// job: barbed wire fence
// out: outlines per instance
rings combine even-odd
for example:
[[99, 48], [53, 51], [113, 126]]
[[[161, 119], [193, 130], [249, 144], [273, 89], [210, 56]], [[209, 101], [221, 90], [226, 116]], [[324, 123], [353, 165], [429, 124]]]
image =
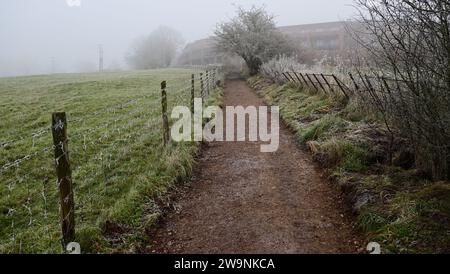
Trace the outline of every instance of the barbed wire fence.
[[2, 187], [0, 191], [0, 253], [35, 253], [65, 251], [64, 247], [75, 239], [76, 225], [88, 222], [95, 223], [97, 214], [101, 214], [107, 206], [100, 197], [108, 196], [108, 191], [121, 191], [119, 184], [109, 190], [98, 191], [99, 182], [114, 185], [114, 180], [107, 172], [114, 169], [118, 162], [128, 160], [120, 153], [129, 150], [130, 144], [146, 135], [159, 136], [164, 149], [170, 142], [169, 130], [170, 126], [169, 111], [179, 105], [193, 108], [194, 98], [199, 97], [206, 101], [219, 83], [223, 74], [221, 66], [196, 67], [192, 75], [161, 83], [161, 98], [150, 93], [132, 98], [124, 102], [102, 108], [78, 117], [63, 112], [53, 113], [51, 126], [39, 128], [28, 134], [0, 142], [0, 152], [22, 148], [17, 155], [8, 155], [7, 161], [0, 161], [0, 181]]

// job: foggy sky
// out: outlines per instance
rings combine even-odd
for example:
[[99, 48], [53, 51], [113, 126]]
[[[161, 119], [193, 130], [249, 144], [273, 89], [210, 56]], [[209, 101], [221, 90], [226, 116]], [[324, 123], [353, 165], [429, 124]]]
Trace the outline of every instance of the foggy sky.
[[[134, 39], [148, 34], [160, 25], [167, 25], [182, 32], [186, 43], [212, 35], [216, 23], [233, 17], [237, 5], [247, 7], [264, 4], [270, 12], [277, 16], [276, 21], [279, 26], [335, 21], [347, 19], [353, 16], [355, 12], [351, 0], [165, 0], [159, 1], [153, 0], [0, 0], [0, 76], [28, 74], [42, 74], [56, 72], [73, 72], [97, 70], [98, 45], [103, 43], [105, 54], [105, 68], [115, 69], [119, 68], [126, 69], [124, 57]], [[75, 2], [80, 1], [82, 5], [70, 7], [67, 2]]]

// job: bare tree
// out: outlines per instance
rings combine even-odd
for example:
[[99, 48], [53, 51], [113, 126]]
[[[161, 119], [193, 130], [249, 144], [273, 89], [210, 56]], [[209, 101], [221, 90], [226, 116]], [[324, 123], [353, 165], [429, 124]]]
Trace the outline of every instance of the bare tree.
[[162, 26], [152, 32], [148, 37], [137, 40], [132, 48], [131, 53], [126, 57], [127, 61], [133, 68], [140, 69], [149, 69], [162, 68], [170, 66], [183, 42], [182, 35], [177, 31], [166, 26]]
[[287, 39], [276, 27], [274, 20], [274, 16], [269, 14], [263, 7], [254, 7], [249, 10], [245, 10], [242, 8], [238, 8], [237, 15], [229, 22], [218, 24], [215, 32], [218, 48], [221, 52], [236, 54], [244, 59], [252, 76], [258, 73], [262, 64], [268, 61], [277, 55], [291, 53], [292, 49]]
[[446, 0], [405, 0], [401, 1], [393, 0], [356, 0], [365, 32], [357, 34], [357, 39], [363, 49], [363, 53], [358, 60], [357, 69], [366, 92], [362, 94], [362, 98], [371, 103], [385, 118], [386, 122], [390, 127], [398, 130], [400, 134], [409, 139], [415, 150], [417, 166], [431, 171], [434, 179], [438, 180], [450, 178], [450, 21], [450, 2]]

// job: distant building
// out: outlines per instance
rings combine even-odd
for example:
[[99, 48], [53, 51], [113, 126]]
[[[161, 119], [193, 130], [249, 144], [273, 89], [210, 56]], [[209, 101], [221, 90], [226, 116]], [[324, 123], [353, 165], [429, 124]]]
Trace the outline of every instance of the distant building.
[[344, 50], [348, 39], [348, 35], [346, 29], [346, 25], [351, 23], [345, 22], [331, 22], [329, 23], [323, 23], [303, 25], [279, 27], [279, 29], [299, 45], [300, 47], [309, 49], [329, 51], [335, 51]]
[[178, 58], [177, 63], [181, 65], [205, 65], [209, 64], [222, 63], [224, 58], [224, 54], [218, 53], [215, 49], [215, 42], [213, 38], [208, 38], [206, 39], [202, 39], [189, 44], [185, 47], [182, 53]]
[[[301, 49], [305, 50], [310, 63], [313, 59], [320, 59], [324, 57], [335, 57], [341, 55], [345, 55], [346, 51], [353, 42], [347, 31], [347, 27], [354, 28], [357, 24], [353, 22], [334, 22], [313, 24], [290, 26], [278, 27], [284, 33]], [[196, 41], [187, 45], [178, 59], [177, 63], [180, 65], [203, 65], [215, 63], [221, 63], [225, 62], [226, 57], [222, 54], [216, 52], [215, 47], [215, 42], [213, 38], [204, 39]]]

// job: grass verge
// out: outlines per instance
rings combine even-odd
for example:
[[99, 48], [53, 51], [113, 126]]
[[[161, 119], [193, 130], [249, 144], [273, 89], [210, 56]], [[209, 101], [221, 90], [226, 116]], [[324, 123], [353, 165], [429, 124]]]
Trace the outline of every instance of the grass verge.
[[314, 158], [327, 172], [331, 181], [339, 185], [345, 194], [355, 214], [360, 229], [367, 235], [368, 241], [376, 241], [381, 244], [383, 253], [450, 253], [450, 182], [432, 182], [411, 164], [411, 155], [400, 139], [394, 145], [393, 157], [394, 165], [388, 165], [390, 142], [388, 134], [377, 116], [367, 112], [355, 101], [346, 102], [340, 98], [334, 98], [290, 84], [279, 85], [260, 77], [253, 77], [247, 81], [268, 104], [279, 106], [282, 119], [297, 134], [298, 140], [310, 150]]

